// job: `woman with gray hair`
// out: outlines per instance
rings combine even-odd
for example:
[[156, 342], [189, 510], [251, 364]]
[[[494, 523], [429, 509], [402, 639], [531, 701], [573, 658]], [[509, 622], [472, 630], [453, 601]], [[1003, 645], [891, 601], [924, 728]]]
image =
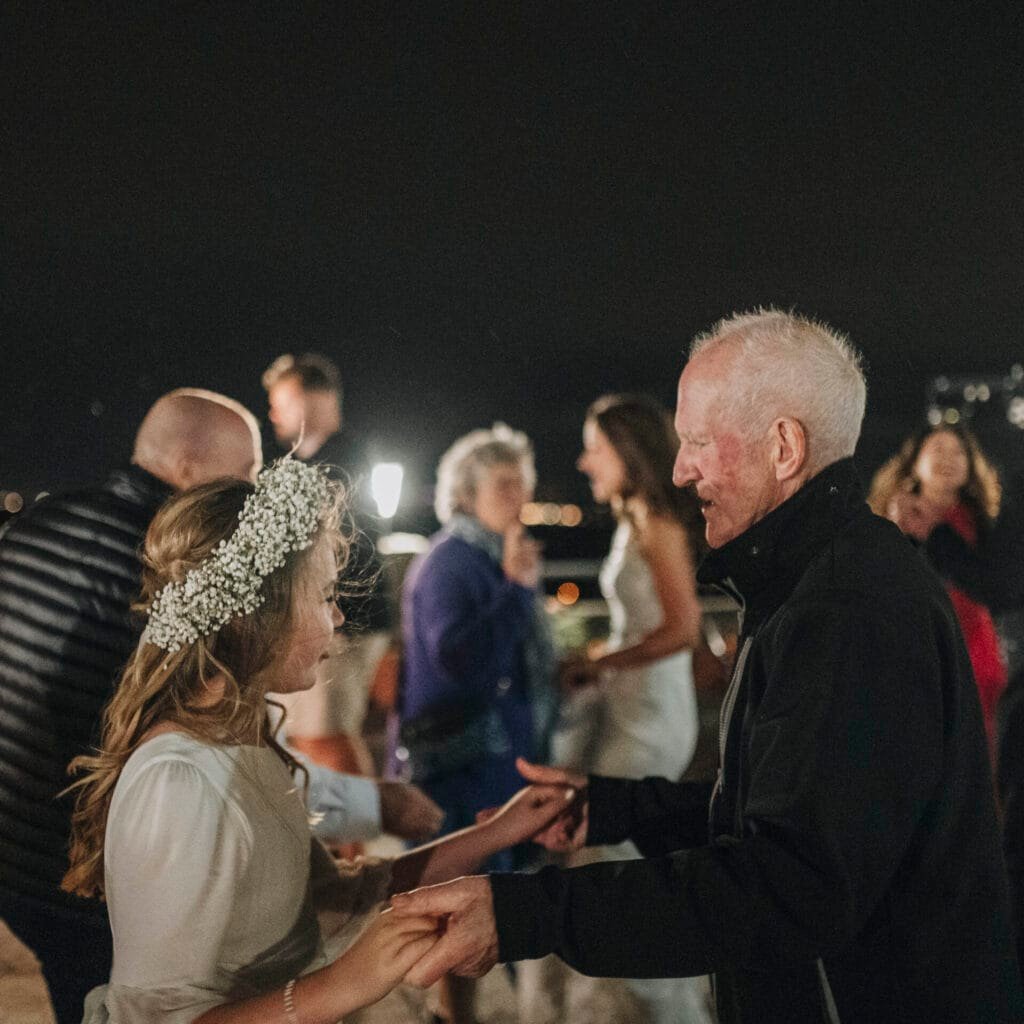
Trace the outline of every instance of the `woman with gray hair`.
[[[525, 535], [520, 519], [522, 507], [532, 494], [536, 479], [532, 448], [526, 436], [500, 423], [489, 429], [476, 430], [457, 440], [439, 461], [435, 508], [443, 528], [433, 537], [429, 551], [410, 568], [403, 590], [403, 660], [399, 706], [400, 729], [394, 753], [410, 779], [422, 787], [445, 811], [445, 833], [471, 825], [479, 811], [499, 805], [522, 786], [515, 757], [543, 758], [546, 738], [554, 720], [553, 648], [537, 592], [540, 575], [539, 545]], [[449, 977], [444, 991], [451, 1022], [473, 1021], [473, 982]], [[492, 861], [492, 869], [509, 869], [513, 864], [507, 851]]]

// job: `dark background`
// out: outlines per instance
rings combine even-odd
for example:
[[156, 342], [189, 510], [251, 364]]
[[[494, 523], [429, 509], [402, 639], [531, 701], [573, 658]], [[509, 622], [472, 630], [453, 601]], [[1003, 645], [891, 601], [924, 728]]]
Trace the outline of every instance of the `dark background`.
[[418, 494], [443, 449], [458, 433], [501, 418], [535, 438], [543, 498], [582, 499], [588, 492], [573, 468], [584, 407], [605, 389], [651, 391], [670, 405], [687, 338], [729, 311], [769, 303], [813, 314], [848, 332], [868, 357], [869, 409], [860, 459], [870, 470], [924, 414], [926, 382], [939, 373], [1005, 372], [1022, 358], [1022, 4], [718, 3], [621, 5], [486, 4], [400, 6], [203, 4], [115, 6], [6, 3], [1, 10], [3, 103], [0, 488], [33, 493], [92, 480], [128, 454], [133, 432], [149, 403], [174, 385], [208, 386], [240, 399], [264, 416], [260, 372], [280, 351], [322, 350], [340, 363], [346, 380], [348, 424], [380, 455], [405, 461]]

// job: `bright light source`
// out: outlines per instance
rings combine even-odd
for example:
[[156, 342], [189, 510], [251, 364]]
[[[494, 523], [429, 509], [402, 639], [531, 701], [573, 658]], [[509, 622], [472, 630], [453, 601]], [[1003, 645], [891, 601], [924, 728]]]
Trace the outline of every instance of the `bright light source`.
[[372, 497], [377, 507], [378, 513], [382, 518], [389, 519], [393, 518], [397, 510], [401, 494], [404, 471], [402, 465], [397, 463], [379, 463], [372, 468], [370, 481]]
[[948, 424], [955, 424], [959, 422], [961, 418], [959, 410], [953, 407], [948, 407], [944, 413], [944, 421]]
[[557, 601], [564, 606], [570, 606], [576, 603], [580, 596], [580, 589], [576, 583], [568, 581], [563, 583], [558, 587], [556, 595]]
[[3, 494], [3, 509], [10, 514], [16, 514], [22, 510], [24, 503], [22, 496], [18, 492], [10, 491]]
[[942, 423], [942, 411], [937, 407], [933, 406], [928, 410], [927, 417], [928, 421], [931, 426], [936, 427]]

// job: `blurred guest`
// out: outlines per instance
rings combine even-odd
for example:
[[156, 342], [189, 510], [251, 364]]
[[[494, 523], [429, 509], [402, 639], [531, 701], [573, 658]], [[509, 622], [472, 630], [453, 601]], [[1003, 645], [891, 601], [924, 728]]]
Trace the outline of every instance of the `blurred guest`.
[[[430, 550], [409, 569], [404, 586], [402, 623], [404, 644], [400, 705], [400, 756], [407, 755], [410, 777], [444, 808], [446, 833], [471, 825], [479, 811], [503, 802], [522, 785], [515, 764], [516, 756], [538, 755], [555, 709], [552, 687], [553, 650], [537, 591], [541, 570], [539, 546], [522, 531], [521, 508], [533, 493], [535, 477], [532, 449], [525, 435], [498, 424], [490, 430], [476, 430], [455, 442], [439, 463], [435, 505], [443, 529], [432, 538]], [[450, 979], [444, 996], [451, 1021], [473, 1021], [472, 983]], [[508, 854], [493, 860], [491, 867], [512, 867]]]
[[1009, 875], [1019, 962], [1024, 976], [1024, 482], [1019, 475], [1006, 479], [998, 518], [977, 544], [968, 544], [959, 531], [941, 522], [929, 535], [926, 546], [931, 559], [942, 566], [945, 574], [956, 587], [991, 610], [1001, 640], [1007, 666], [1008, 682], [996, 710], [996, 742], [997, 786], [1002, 814], [1003, 849]]
[[[696, 591], [694, 553], [699, 510], [693, 495], [672, 485], [672, 471], [679, 445], [668, 412], [645, 396], [609, 395], [597, 400], [587, 412], [583, 430], [584, 449], [576, 465], [589, 478], [595, 501], [611, 505], [618, 523], [611, 550], [600, 572], [600, 585], [610, 611], [611, 636], [603, 650], [565, 664], [562, 677], [575, 693], [563, 706], [562, 724], [553, 741], [553, 762], [588, 773], [638, 779], [653, 775], [679, 779], [693, 757], [699, 726], [690, 652], [700, 637], [701, 609]], [[662, 1024], [707, 1021], [702, 988], [694, 979], [635, 979], [626, 982], [569, 974], [551, 957], [538, 968], [531, 963], [521, 971], [521, 999], [529, 1019], [590, 1019], [602, 1002], [621, 1005], [628, 1021], [646, 1020]], [[569, 858], [571, 865], [640, 856], [635, 844], [589, 848]], [[624, 985], [628, 990], [615, 997], [608, 989]]]
[[317, 685], [310, 691], [286, 695], [283, 702], [288, 707], [288, 736], [293, 745], [315, 761], [337, 770], [374, 774], [374, 765], [361, 733], [375, 670], [391, 641], [389, 612], [376, 549], [376, 520], [367, 502], [365, 457], [349, 433], [343, 430], [341, 374], [333, 362], [320, 354], [308, 353], [298, 356], [282, 355], [267, 369], [262, 378], [268, 399], [269, 417], [279, 444], [303, 460], [323, 465], [333, 478], [343, 483], [351, 496], [351, 514], [356, 538], [338, 596], [346, 621], [321, 669]]
[[976, 550], [985, 546], [999, 511], [1001, 491], [998, 477], [970, 432], [955, 426], [943, 426], [923, 430], [906, 441], [898, 453], [879, 469], [872, 483], [869, 501], [874, 511], [891, 519], [904, 533], [925, 545], [925, 551], [938, 574], [944, 579], [965, 638], [981, 702], [991, 753], [995, 753], [995, 710], [1008, 678], [990, 608], [958, 586], [943, 558], [945, 547], [927, 543], [937, 527], [944, 526], [955, 532], [967, 546]]

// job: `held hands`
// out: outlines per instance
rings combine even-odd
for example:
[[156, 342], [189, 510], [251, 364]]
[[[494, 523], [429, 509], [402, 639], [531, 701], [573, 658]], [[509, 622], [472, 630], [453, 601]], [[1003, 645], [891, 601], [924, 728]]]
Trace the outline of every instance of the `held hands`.
[[403, 978], [441, 939], [441, 923], [436, 916], [417, 913], [399, 914], [390, 909], [386, 909], [374, 919], [336, 963], [344, 969], [345, 983], [357, 988], [361, 1006], [367, 1006], [377, 1001], [393, 989]]
[[535, 795], [549, 791], [553, 786], [555, 793], [571, 793], [571, 802], [552, 800], [556, 814], [530, 832], [522, 833], [512, 844], [528, 838], [552, 852], [567, 853], [581, 849], [586, 843], [588, 817], [587, 780], [585, 776], [565, 769], [536, 765], [518, 757], [517, 766], [522, 776], [535, 784], [522, 790], [503, 807], [486, 809], [476, 814], [477, 823], [492, 821], [500, 814], [510, 811], [518, 815], [525, 829], [531, 822], [525, 821], [526, 815], [536, 812], [540, 818], [543, 814], [537, 806], [515, 809], [516, 801], [541, 799]]
[[377, 783], [380, 796], [382, 831], [403, 839], [421, 842], [431, 839], [439, 832], [444, 818], [444, 813], [440, 807], [416, 786], [399, 782], [382, 780]]
[[541, 544], [526, 534], [521, 524], [516, 523], [505, 532], [502, 564], [502, 568], [507, 578], [529, 589], [535, 589], [539, 583], [541, 571]]
[[501, 848], [508, 847], [532, 838], [547, 827], [563, 813], [577, 795], [573, 786], [556, 782], [550, 785], [546, 784], [525, 786], [500, 808], [482, 813], [477, 817], [478, 823], [486, 823], [486, 827], [496, 836]]
[[440, 940], [408, 969], [404, 979], [420, 988], [429, 986], [445, 974], [450, 972], [469, 977], [480, 977], [493, 967], [498, 957], [498, 941], [490, 883], [486, 876], [469, 876], [450, 882], [392, 896], [392, 905], [396, 916], [422, 921], [426, 915], [446, 918], [444, 933]]
[[586, 843], [588, 824], [588, 811], [587, 778], [582, 774], [565, 769], [533, 764], [522, 758], [517, 758], [517, 768], [524, 779], [537, 785], [571, 787], [574, 797], [571, 803], [545, 827], [533, 834], [532, 841], [552, 852], [569, 853], [581, 849]]

